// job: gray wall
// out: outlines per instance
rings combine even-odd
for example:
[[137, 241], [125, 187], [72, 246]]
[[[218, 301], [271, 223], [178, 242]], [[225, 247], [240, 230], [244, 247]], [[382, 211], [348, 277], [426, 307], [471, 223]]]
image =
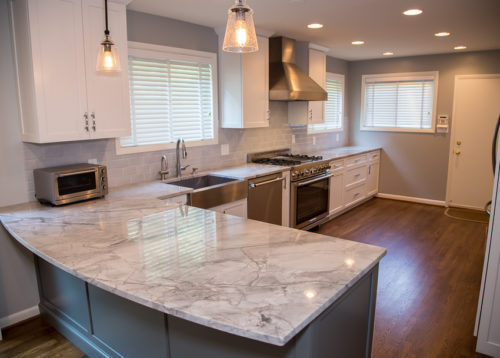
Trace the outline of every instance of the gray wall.
[[[24, 164], [24, 152], [20, 137], [16, 100], [14, 69], [12, 59], [12, 51], [10, 37], [8, 13], [6, 0], [0, 0], [0, 106], [1, 110], [0, 127], [0, 206], [27, 201], [29, 196], [26, 187]], [[4, 229], [0, 226], [0, 328], [4, 323], [5, 317], [11, 314], [22, 311], [38, 303], [38, 295], [36, 289], [36, 280], [33, 269], [33, 259], [32, 255], [11, 239]]]
[[431, 134], [364, 131], [360, 131], [361, 93], [361, 76], [367, 74], [430, 71], [439, 71], [439, 81], [437, 107], [437, 114], [448, 114], [453, 125], [452, 110], [453, 103], [454, 75], [500, 73], [500, 50], [490, 51], [437, 55], [350, 62], [349, 66], [349, 85], [348, 95], [349, 109], [351, 116], [350, 139], [352, 144], [359, 145], [375, 145], [383, 147], [380, 175], [380, 192], [385, 193], [438, 200], [445, 200], [447, 176], [450, 134]]

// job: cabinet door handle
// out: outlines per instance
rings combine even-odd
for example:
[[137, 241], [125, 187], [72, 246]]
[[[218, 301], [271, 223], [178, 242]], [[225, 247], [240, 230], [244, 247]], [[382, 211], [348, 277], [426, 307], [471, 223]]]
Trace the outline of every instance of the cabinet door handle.
[[94, 132], [96, 131], [96, 127], [95, 112], [93, 112], [91, 113], [92, 123], [92, 128]]
[[84, 116], [85, 123], [85, 127], [84, 127], [87, 132], [89, 132], [89, 125], [88, 114], [89, 113], [85, 112], [83, 118]]

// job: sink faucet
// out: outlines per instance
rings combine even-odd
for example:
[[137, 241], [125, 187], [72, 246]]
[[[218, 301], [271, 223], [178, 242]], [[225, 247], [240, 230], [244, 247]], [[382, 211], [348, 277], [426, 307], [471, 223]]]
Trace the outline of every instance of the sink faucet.
[[167, 156], [165, 155], [163, 155], [161, 159], [161, 167], [159, 173], [161, 177], [161, 180], [165, 180], [165, 179], [169, 173], [168, 167], [168, 163]]
[[182, 151], [182, 157], [184, 160], [187, 156], [187, 152], [183, 137], [177, 140], [176, 147], [176, 161], [177, 177], [181, 177], [182, 171], [186, 169], [188, 167], [181, 167], [181, 160], [180, 156]]

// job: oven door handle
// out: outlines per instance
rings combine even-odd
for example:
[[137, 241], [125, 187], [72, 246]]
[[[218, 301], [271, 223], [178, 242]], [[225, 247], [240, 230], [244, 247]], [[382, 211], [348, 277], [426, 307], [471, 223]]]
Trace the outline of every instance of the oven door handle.
[[269, 184], [275, 182], [282, 181], [286, 178], [285, 177], [281, 177], [281, 178], [274, 179], [258, 183], [250, 183], [249, 186], [251, 188], [255, 188], [260, 186]]
[[329, 174], [314, 178], [310, 180], [303, 182], [296, 183], [297, 188], [298, 187], [310, 184], [321, 180], [329, 178], [333, 176], [333, 174]]
[[89, 169], [91, 170], [86, 170], [74, 172], [66, 173], [57, 174], [57, 177], [63, 177], [75, 175], [90, 173], [96, 173], [97, 171], [97, 169]]

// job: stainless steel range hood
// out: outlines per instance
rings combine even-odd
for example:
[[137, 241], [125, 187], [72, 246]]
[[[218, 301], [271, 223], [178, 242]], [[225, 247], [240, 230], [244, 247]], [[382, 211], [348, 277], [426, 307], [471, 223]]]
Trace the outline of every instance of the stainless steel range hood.
[[269, 86], [270, 90], [269, 97], [270, 100], [286, 101], [323, 101], [327, 100], [327, 92], [313, 80], [301, 69], [296, 64], [295, 40], [284, 37], [275, 37], [269, 39]]

